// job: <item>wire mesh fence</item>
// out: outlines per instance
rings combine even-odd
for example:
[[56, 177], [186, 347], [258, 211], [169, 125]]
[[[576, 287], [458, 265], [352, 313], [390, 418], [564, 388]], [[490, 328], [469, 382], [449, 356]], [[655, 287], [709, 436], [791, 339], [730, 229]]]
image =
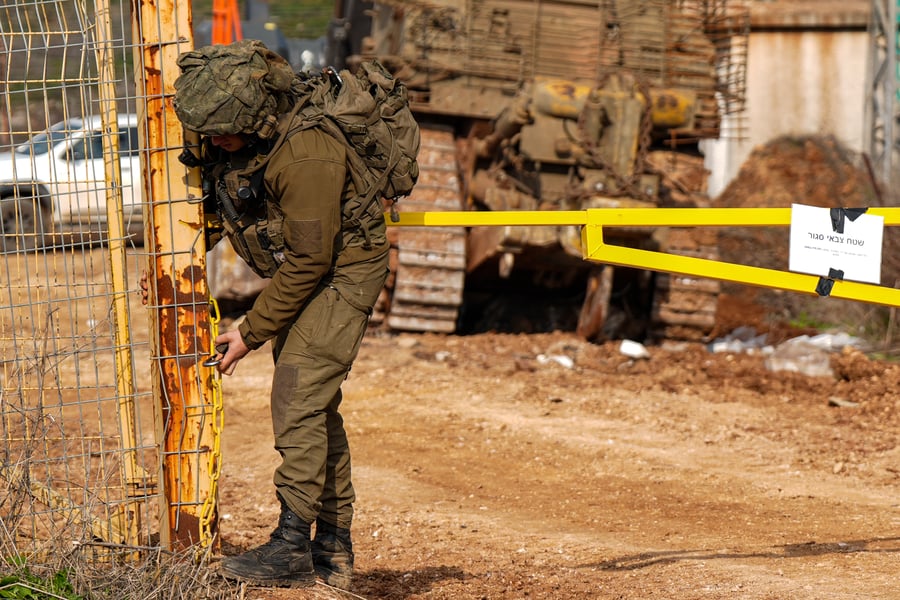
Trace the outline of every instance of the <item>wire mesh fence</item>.
[[0, 502], [4, 531], [16, 548], [52, 546], [61, 537], [78, 536], [72, 541], [98, 541], [115, 544], [136, 543], [139, 537], [149, 538], [149, 531], [140, 531], [140, 521], [148, 522], [149, 498], [156, 494], [157, 460], [153, 435], [153, 411], [147, 382], [136, 381], [132, 390], [119, 389], [122, 353], [128, 361], [148, 360], [148, 341], [130, 340], [124, 348], [115, 337], [117, 316], [113, 309], [113, 289], [106, 252], [95, 248], [35, 253], [5, 253], [0, 264], [0, 274], [8, 284], [0, 318], [0, 346], [3, 356], [2, 381], [2, 420], [3, 444], [0, 477], [7, 492]]
[[[147, 57], [163, 56], [169, 71], [175, 71], [173, 56], [190, 45], [189, 8], [170, 5], [168, 9], [122, 0], [7, 0], [0, 8], [0, 221], [0, 461], [0, 554], [40, 556], [73, 544], [97, 557], [161, 542], [210, 543], [215, 521], [215, 489], [209, 477], [216, 472], [216, 445], [209, 440], [220, 427], [215, 373], [200, 366], [210, 335], [209, 301], [201, 271], [205, 254], [201, 216], [187, 170], [172, 159], [185, 145], [175, 118], [166, 106], [174, 73], [166, 74]], [[151, 291], [147, 307], [141, 302], [139, 280], [147, 272]]]

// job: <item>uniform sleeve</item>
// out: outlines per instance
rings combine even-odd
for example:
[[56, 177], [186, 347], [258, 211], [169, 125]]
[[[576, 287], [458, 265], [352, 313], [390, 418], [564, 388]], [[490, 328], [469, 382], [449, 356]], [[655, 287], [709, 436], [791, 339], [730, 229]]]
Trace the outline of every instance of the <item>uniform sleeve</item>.
[[284, 214], [285, 261], [259, 295], [239, 328], [244, 342], [251, 348], [256, 348], [288, 326], [309, 298], [322, 278], [331, 270], [341, 226], [340, 204], [346, 176], [344, 147], [317, 128], [294, 133], [273, 155], [266, 168], [265, 182], [268, 193], [279, 203]]

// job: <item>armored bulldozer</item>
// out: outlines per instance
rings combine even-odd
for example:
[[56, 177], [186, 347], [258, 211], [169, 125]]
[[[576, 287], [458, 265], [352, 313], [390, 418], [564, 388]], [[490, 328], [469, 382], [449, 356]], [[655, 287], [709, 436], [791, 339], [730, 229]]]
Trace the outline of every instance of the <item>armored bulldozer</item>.
[[[412, 195], [399, 201], [400, 211], [485, 210], [578, 210], [597, 207], [703, 206], [708, 204], [701, 141], [718, 139], [742, 111], [749, 13], [741, 0], [446, 0], [382, 2], [339, 0], [330, 36], [331, 62], [351, 67], [360, 59], [377, 58], [408, 86], [412, 108], [421, 127], [420, 180]], [[578, 230], [566, 227], [393, 228], [394, 272], [374, 320], [391, 330], [453, 332], [461, 329], [517, 329], [504, 315], [516, 315], [525, 331], [533, 327], [525, 309], [532, 307], [555, 327], [571, 327], [591, 341], [621, 337], [703, 339], [714, 327], [718, 282], [585, 263]], [[669, 228], [604, 231], [608, 243], [716, 258], [716, 235], [708, 231]]]

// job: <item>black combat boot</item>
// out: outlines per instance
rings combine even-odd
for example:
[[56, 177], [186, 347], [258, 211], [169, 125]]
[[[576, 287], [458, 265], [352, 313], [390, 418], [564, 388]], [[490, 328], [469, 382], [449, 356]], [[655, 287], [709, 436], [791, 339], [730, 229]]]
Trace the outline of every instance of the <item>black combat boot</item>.
[[318, 519], [316, 523], [316, 532], [311, 547], [314, 566], [317, 575], [329, 585], [340, 589], [349, 590], [352, 577], [354, 558], [351, 541], [350, 530]]
[[304, 522], [282, 503], [282, 510], [277, 528], [273, 531], [268, 542], [256, 548], [236, 556], [227, 557], [222, 561], [220, 569], [223, 577], [261, 586], [308, 587], [316, 584], [316, 574], [313, 564], [310, 548], [310, 524]]

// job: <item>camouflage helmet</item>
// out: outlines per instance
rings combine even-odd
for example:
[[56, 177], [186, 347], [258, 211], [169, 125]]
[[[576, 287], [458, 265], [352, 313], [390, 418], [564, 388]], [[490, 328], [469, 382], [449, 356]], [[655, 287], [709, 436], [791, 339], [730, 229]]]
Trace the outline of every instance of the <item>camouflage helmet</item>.
[[258, 132], [268, 116], [275, 116], [289, 109], [289, 94], [295, 75], [289, 63], [258, 40], [243, 40], [227, 45], [210, 45], [181, 54], [176, 61], [182, 72], [175, 82], [174, 108], [177, 116], [186, 129], [205, 135], [223, 135]]

